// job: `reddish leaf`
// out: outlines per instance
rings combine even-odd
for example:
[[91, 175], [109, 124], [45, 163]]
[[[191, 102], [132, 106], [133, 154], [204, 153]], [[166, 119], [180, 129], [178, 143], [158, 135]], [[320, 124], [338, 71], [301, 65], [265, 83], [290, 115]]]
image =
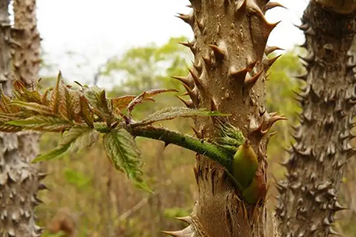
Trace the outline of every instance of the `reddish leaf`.
[[65, 95], [64, 97], [64, 94], [63, 87], [61, 83], [62, 83], [62, 77], [61, 72], [59, 72], [57, 78], [56, 85], [52, 93], [50, 104], [51, 104], [51, 108], [54, 113], [58, 113], [59, 111], [60, 103], [63, 103]]
[[94, 121], [93, 114], [89, 106], [88, 100], [83, 96], [80, 96], [80, 103], [81, 113], [84, 120], [89, 127], [93, 128], [94, 126]]
[[[131, 101], [137, 97], [138, 96], [132, 95], [125, 95], [123, 96], [111, 99], [111, 103], [113, 108], [121, 110], [125, 109], [130, 103]], [[153, 99], [149, 98], [144, 98], [144, 100], [151, 101], [149, 100], [154, 101]]]
[[50, 102], [48, 98], [48, 94], [54, 89], [51, 87], [47, 89], [46, 89], [44, 93], [43, 95], [42, 93], [41, 100], [43, 105], [49, 106], [50, 104]]
[[112, 109], [111, 105], [107, 99], [105, 90], [99, 88], [95, 86], [94, 86], [90, 88], [84, 88], [83, 86], [84, 91], [84, 95], [87, 100], [92, 107], [92, 112], [107, 122], [107, 124], [111, 124], [111, 123], [113, 119]]
[[151, 97], [164, 93], [169, 92], [178, 92], [177, 90], [173, 89], [151, 89], [153, 90], [146, 91], [135, 97], [127, 106], [127, 110], [129, 115], [130, 115], [132, 111], [137, 105], [142, 103], [146, 100], [149, 100], [154, 101]]
[[28, 102], [33, 102], [41, 104], [42, 103], [41, 96], [36, 90], [30, 90], [26, 87], [24, 83], [18, 80], [17, 79], [14, 83], [14, 88], [13, 92], [17, 100]]

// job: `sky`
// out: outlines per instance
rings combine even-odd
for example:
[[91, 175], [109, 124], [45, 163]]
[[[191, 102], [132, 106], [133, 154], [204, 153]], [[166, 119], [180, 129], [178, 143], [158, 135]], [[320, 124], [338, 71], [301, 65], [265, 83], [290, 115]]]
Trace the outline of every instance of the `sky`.
[[[175, 16], [179, 13], [189, 13], [190, 9], [185, 6], [189, 4], [189, 0], [77, 0], [37, 0], [37, 8], [38, 26], [42, 39], [42, 47], [45, 53], [44, 61], [48, 64], [53, 64], [52, 71], [61, 70], [66, 78], [83, 82], [91, 81], [98, 67], [111, 57], [116, 55], [120, 55], [126, 50], [134, 46], [144, 46], [150, 43], [164, 44], [169, 38], [182, 35], [192, 38], [193, 34], [189, 26]], [[307, 4], [308, 0], [277, 0], [289, 9], [278, 8], [270, 11], [267, 15], [267, 19], [271, 22], [282, 21], [272, 33], [268, 45], [275, 45], [285, 49], [291, 49], [294, 45], [303, 43], [303, 34], [292, 24], [299, 24], [303, 11]]]

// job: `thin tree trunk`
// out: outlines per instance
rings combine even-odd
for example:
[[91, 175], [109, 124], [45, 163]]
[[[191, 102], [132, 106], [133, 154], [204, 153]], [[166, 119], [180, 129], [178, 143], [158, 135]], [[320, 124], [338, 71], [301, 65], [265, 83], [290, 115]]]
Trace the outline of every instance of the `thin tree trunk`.
[[311, 1], [304, 13], [301, 29], [305, 32], [306, 42], [304, 46], [309, 54], [304, 58], [307, 74], [298, 78], [306, 81], [305, 86], [301, 91], [299, 99], [303, 110], [300, 116], [300, 125], [295, 128], [295, 143], [290, 151], [291, 157], [285, 164], [288, 172], [287, 179], [277, 184], [280, 193], [279, 204], [276, 210], [276, 214], [280, 221], [280, 230], [283, 236], [302, 236], [307, 237], [328, 236], [335, 233], [333, 226], [335, 212], [343, 209], [337, 201], [337, 196], [347, 163], [355, 153], [350, 144], [350, 140], [354, 137], [351, 133], [351, 129], [354, 125], [353, 119], [356, 114], [356, 109], [354, 105], [356, 101], [356, 79], [352, 70], [355, 66], [355, 62], [349, 63], [350, 56], [349, 52], [355, 33], [355, 10], [356, 4], [351, 1]]
[[[39, 236], [41, 233], [41, 228], [35, 225], [35, 220], [34, 207], [40, 203], [36, 195], [37, 190], [44, 186], [39, 185], [39, 179], [43, 177], [37, 175], [37, 166], [30, 164], [32, 160], [38, 153], [38, 136], [28, 132], [22, 132], [17, 134], [9, 134], [1, 133], [0, 140], [0, 236], [20, 236], [26, 237]], [[14, 1], [15, 28], [11, 28], [10, 24], [8, 11], [9, 1], [0, 1], [0, 20], [1, 26], [0, 45], [0, 51], [1, 83], [5, 94], [10, 95], [13, 82], [15, 78], [21, 80], [30, 86], [33, 81], [37, 80], [39, 65], [39, 38], [36, 26], [35, 5], [35, 1]], [[11, 55], [13, 60], [11, 64]]]
[[[274, 60], [268, 60], [264, 53], [268, 36], [276, 25], [267, 22], [264, 16], [265, 11], [275, 6], [267, 1], [255, 0], [232, 1], [228, 0], [190, 0], [193, 10], [192, 14], [179, 16], [192, 27], [195, 35], [195, 40], [184, 44], [192, 50], [195, 57], [193, 67], [190, 74], [185, 78], [179, 78], [184, 83], [191, 100], [186, 102], [186, 106], [198, 108], [208, 108], [231, 114], [229, 122], [240, 129], [250, 141], [254, 150], [258, 156], [259, 166], [256, 176], [260, 182], [260, 202], [255, 205], [249, 205], [241, 196], [240, 192], [227, 176], [223, 168], [201, 155], [197, 155], [197, 163], [194, 169], [198, 186], [199, 196], [191, 216], [183, 219], [191, 224], [186, 229], [176, 232], [167, 232], [175, 236], [244, 237], [265, 237], [277, 236], [273, 228], [268, 228], [267, 211], [265, 206], [267, 161], [266, 156], [266, 148], [268, 137], [267, 132], [273, 123], [282, 118], [274, 114], [270, 114], [266, 111], [265, 100], [265, 73]], [[209, 138], [217, 136], [216, 124], [210, 119], [197, 118], [195, 122], [198, 138]]]

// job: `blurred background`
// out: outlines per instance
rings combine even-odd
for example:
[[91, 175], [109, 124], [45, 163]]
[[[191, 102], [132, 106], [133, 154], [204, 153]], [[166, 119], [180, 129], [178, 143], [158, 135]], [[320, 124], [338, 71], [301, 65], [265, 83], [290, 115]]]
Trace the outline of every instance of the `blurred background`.
[[[61, 70], [68, 84], [77, 81], [83, 84], [96, 85], [107, 88], [110, 96], [119, 96], [125, 94], [138, 94], [145, 90], [156, 88], [174, 88], [184, 93], [183, 87], [171, 76], [185, 76], [192, 59], [191, 53], [178, 43], [190, 40], [193, 36], [190, 27], [174, 16], [178, 13], [189, 13], [188, 0], [137, 0], [133, 1], [115, 0], [37, 0], [38, 27], [42, 38], [43, 65], [41, 70], [42, 86], [54, 85], [55, 75]], [[90, 236], [97, 237], [107, 236], [138, 237], [161, 236], [160, 230], [172, 230], [181, 228], [185, 225], [173, 219], [174, 217], [188, 215], [191, 211], [197, 196], [197, 191], [193, 171], [194, 153], [174, 146], [164, 148], [164, 144], [146, 139], [136, 139], [142, 151], [145, 178], [156, 194], [150, 195], [135, 188], [125, 175], [116, 171], [109, 162], [100, 143], [85, 152], [67, 155], [62, 159], [41, 164], [43, 171], [49, 174], [44, 182], [51, 189], [40, 194], [44, 204], [38, 207], [37, 212], [41, 225], [46, 227], [45, 237], [73, 236], [82, 237]], [[272, 211], [275, 204], [274, 179], [283, 178], [284, 170], [278, 163], [288, 157], [283, 148], [288, 148], [293, 141], [290, 126], [297, 122], [297, 114], [300, 110], [293, 98], [301, 85], [294, 77], [304, 72], [297, 55], [306, 53], [296, 46], [304, 42], [303, 34], [293, 24], [298, 25], [308, 0], [292, 1], [280, 0], [288, 9], [279, 8], [271, 11], [266, 17], [272, 22], [282, 21], [272, 33], [268, 45], [284, 48], [283, 56], [271, 67], [267, 90], [268, 111], [276, 111], [287, 116], [288, 121], [277, 123], [273, 130], [279, 133], [271, 139], [268, 151], [271, 188], [269, 192], [269, 204]], [[352, 184], [354, 167], [350, 166], [350, 171], [344, 181], [342, 201], [351, 210], [341, 213], [343, 220], [337, 223], [338, 227], [347, 236], [356, 236], [355, 217], [356, 201], [351, 198], [355, 188]], [[168, 106], [182, 106], [181, 102], [173, 95], [166, 95], [157, 98], [157, 103], [148, 103], [138, 106], [135, 112], [135, 117], [142, 117], [158, 109]], [[172, 129], [191, 134], [191, 120], [176, 120], [162, 123]], [[42, 153], [52, 149], [59, 143], [59, 138], [52, 134], [43, 134], [41, 144]]]

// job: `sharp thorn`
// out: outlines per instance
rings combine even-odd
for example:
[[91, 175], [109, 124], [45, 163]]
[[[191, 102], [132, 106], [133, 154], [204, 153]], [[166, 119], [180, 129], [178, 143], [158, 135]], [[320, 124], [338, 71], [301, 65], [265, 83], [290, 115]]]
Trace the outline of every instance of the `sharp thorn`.
[[186, 105], [186, 107], [190, 108], [194, 108], [194, 105], [192, 101], [190, 100], [185, 100], [180, 97], [181, 96], [176, 96], [178, 99]]
[[257, 81], [263, 72], [263, 70], [262, 70], [256, 74], [252, 77], [248, 78], [245, 79], [244, 84], [246, 86], [250, 86], [252, 87]]

